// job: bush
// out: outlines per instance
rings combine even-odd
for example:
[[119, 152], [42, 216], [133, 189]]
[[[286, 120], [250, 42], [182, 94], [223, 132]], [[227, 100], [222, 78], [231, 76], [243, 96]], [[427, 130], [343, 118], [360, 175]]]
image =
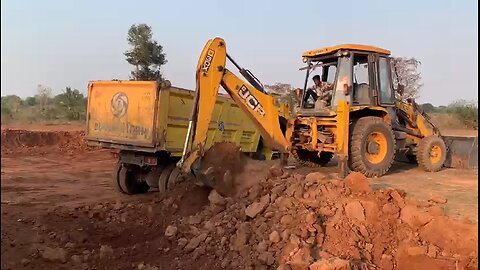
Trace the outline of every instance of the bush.
[[461, 100], [457, 100], [449, 105], [446, 109], [447, 113], [453, 114], [454, 115], [465, 124], [466, 127], [471, 128], [477, 130], [478, 128], [478, 103], [476, 102]]

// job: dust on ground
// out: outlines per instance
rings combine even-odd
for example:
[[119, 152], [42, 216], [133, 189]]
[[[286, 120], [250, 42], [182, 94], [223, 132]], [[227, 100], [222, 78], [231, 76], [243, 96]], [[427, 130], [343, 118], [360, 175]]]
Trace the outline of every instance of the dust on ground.
[[[328, 167], [314, 172], [301, 169], [290, 171], [268, 163], [247, 162], [240, 173], [233, 173], [233, 182], [238, 184], [240, 179], [250, 180], [229, 197], [223, 197], [216, 192], [183, 181], [168, 194], [161, 195], [154, 191], [141, 195], [129, 196], [117, 193], [111, 183], [111, 171], [116, 161], [109, 151], [84, 147], [84, 140], [61, 140], [49, 146], [32, 146], [17, 144], [4, 153], [4, 146], [7, 139], [2, 136], [2, 210], [2, 253], [1, 269], [8, 269], [461, 269], [478, 269], [478, 226], [469, 222], [453, 220], [443, 214], [445, 208], [455, 204], [453, 193], [462, 187], [472, 184], [471, 193], [478, 194], [478, 183], [470, 174], [446, 171], [429, 175], [436, 180], [431, 181], [423, 174], [411, 167], [405, 172], [399, 169], [384, 177], [372, 181], [373, 190], [363, 176], [354, 174], [344, 181], [335, 180], [335, 167]], [[423, 200], [413, 199], [419, 189], [433, 190], [437, 193]], [[446, 179], [454, 175], [458, 178], [444, 184], [441, 178]], [[391, 189], [403, 183], [406, 191]], [[417, 175], [423, 182], [412, 179]], [[8, 138], [10, 143], [19, 140]]]

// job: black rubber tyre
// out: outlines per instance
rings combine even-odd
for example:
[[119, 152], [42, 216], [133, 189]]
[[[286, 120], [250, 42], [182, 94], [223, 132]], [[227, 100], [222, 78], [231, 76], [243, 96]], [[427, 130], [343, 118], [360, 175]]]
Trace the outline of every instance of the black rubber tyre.
[[424, 137], [420, 142], [417, 147], [417, 161], [420, 167], [424, 170], [430, 172], [435, 172], [440, 170], [443, 166], [446, 159], [446, 147], [445, 143], [442, 138], [432, 135], [433, 136]]
[[112, 178], [112, 183], [116, 191], [120, 192], [121, 193], [125, 193], [125, 191], [123, 191], [119, 183], [120, 172], [123, 166], [119, 161], [115, 166], [113, 171]]
[[309, 151], [302, 149], [297, 149], [293, 155], [303, 166], [310, 167], [322, 167], [327, 165], [333, 157], [333, 153], [329, 152], [321, 152], [319, 156], [317, 151]]
[[181, 178], [181, 171], [176, 166], [171, 172], [167, 181], [167, 190], [171, 190], [176, 184], [180, 182]]
[[118, 181], [120, 189], [126, 194], [131, 195], [148, 192], [149, 188], [148, 183], [144, 182], [137, 181], [134, 171], [129, 169], [125, 166], [121, 166], [121, 167], [118, 174]]
[[175, 165], [171, 164], [165, 167], [161, 173], [158, 179], [158, 188], [160, 193], [162, 193], [166, 191], [168, 186], [168, 181], [171, 173], [175, 167]]
[[392, 129], [386, 124], [382, 118], [369, 116], [358, 119], [353, 125], [351, 132], [348, 164], [351, 170], [361, 173], [368, 177], [379, 177], [385, 174], [390, 168], [394, 160], [395, 154], [395, 138]]

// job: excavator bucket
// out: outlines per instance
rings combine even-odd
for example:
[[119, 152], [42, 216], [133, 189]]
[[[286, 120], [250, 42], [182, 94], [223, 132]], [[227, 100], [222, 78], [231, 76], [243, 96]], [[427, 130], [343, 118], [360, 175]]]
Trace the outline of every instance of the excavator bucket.
[[478, 136], [443, 136], [447, 149], [447, 155], [446, 160], [444, 165], [449, 168], [470, 169], [478, 169]]

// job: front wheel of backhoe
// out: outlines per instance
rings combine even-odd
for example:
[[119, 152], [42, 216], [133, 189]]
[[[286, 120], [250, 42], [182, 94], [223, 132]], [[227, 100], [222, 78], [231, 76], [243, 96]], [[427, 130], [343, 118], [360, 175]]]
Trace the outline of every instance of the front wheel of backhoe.
[[356, 121], [353, 125], [351, 132], [349, 154], [349, 158], [348, 162], [351, 170], [361, 173], [368, 177], [379, 177], [385, 174], [390, 168], [394, 160], [395, 152], [395, 138], [392, 129], [386, 124], [382, 118], [376, 117], [363, 117]]
[[417, 147], [417, 160], [420, 167], [424, 170], [430, 172], [434, 172], [438, 171], [442, 168], [444, 163], [446, 159], [446, 147], [443, 139], [437, 136], [434, 135], [422, 138], [420, 142]]

